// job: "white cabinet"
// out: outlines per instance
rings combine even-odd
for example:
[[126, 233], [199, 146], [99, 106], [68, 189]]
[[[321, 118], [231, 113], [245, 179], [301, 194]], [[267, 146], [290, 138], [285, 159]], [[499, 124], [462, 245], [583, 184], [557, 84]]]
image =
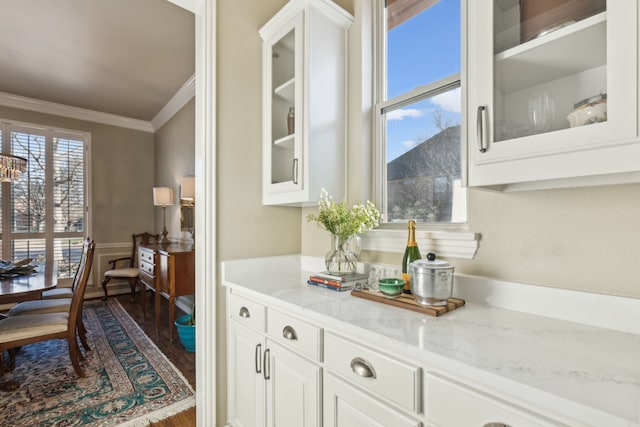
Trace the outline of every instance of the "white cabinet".
[[324, 415], [324, 427], [359, 426], [422, 426], [419, 419], [421, 392], [421, 368], [395, 357], [357, 343], [352, 339], [326, 331], [325, 336]]
[[[475, 186], [518, 189], [568, 186], [637, 180], [633, 173], [640, 171], [640, 165], [636, 160], [640, 154], [640, 140], [638, 136], [638, 3], [634, 1], [601, 1], [603, 10], [572, 21], [572, 10], [551, 30], [532, 38], [524, 36], [522, 23], [531, 23], [529, 12], [519, 0], [467, 0], [466, 5], [465, 88], [467, 94], [466, 115], [467, 125], [468, 185]], [[561, 15], [564, 11], [552, 9], [544, 13]]]
[[346, 180], [346, 31], [354, 18], [330, 0], [290, 0], [260, 31], [263, 43], [263, 204], [300, 206], [317, 203], [321, 188], [325, 188], [338, 200], [345, 196]]
[[321, 395], [322, 369], [317, 365], [273, 342], [268, 341], [266, 358], [268, 362], [267, 381], [267, 427], [321, 427]]
[[[321, 329], [271, 309], [249, 299], [229, 293], [228, 298], [228, 423], [234, 427], [321, 427], [321, 396], [322, 370], [317, 362], [321, 349]], [[309, 352], [314, 360], [309, 360], [297, 352]], [[272, 316], [276, 326], [267, 326]], [[284, 341], [284, 346], [275, 341]]]
[[265, 395], [266, 391], [263, 374], [263, 352], [266, 346], [263, 335], [240, 324], [234, 320], [229, 320], [228, 331], [228, 421], [234, 427], [259, 427], [265, 425]]
[[363, 391], [349, 384], [330, 373], [325, 373], [324, 378], [324, 427], [418, 427], [423, 426], [421, 422], [396, 410]]
[[512, 426], [523, 427], [561, 427], [566, 425], [549, 419], [491, 395], [480, 390], [469, 387], [462, 383], [434, 374], [427, 374], [426, 387], [426, 392], [429, 396], [426, 411], [430, 427], [452, 427], [483, 426], [508, 427]]

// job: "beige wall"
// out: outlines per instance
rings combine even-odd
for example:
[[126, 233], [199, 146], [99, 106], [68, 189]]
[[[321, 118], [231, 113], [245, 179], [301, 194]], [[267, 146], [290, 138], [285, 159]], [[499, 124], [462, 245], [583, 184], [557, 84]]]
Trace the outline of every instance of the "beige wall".
[[[166, 207], [166, 221], [169, 240], [192, 241], [189, 232], [182, 232], [180, 228], [180, 207], [179, 203], [181, 179], [185, 176], [195, 176], [195, 97], [191, 100], [154, 134], [155, 140], [155, 169], [154, 186], [166, 186], [174, 188], [174, 205]], [[162, 208], [156, 206], [154, 210], [155, 218], [150, 224], [154, 224], [155, 233], [161, 233], [163, 228], [162, 219]], [[152, 194], [152, 188], [147, 189]]]
[[47, 125], [59, 128], [89, 132], [91, 136], [91, 173], [90, 206], [92, 222], [89, 234], [95, 241], [97, 246], [92, 274], [91, 286], [86, 290], [89, 295], [96, 290], [101, 281], [102, 273], [107, 267], [107, 260], [114, 257], [108, 254], [129, 255], [128, 249], [108, 246], [120, 243], [130, 244], [132, 233], [147, 228], [154, 214], [151, 188], [153, 184], [154, 137], [151, 133], [56, 116], [5, 107], [0, 107], [0, 117], [28, 123]]

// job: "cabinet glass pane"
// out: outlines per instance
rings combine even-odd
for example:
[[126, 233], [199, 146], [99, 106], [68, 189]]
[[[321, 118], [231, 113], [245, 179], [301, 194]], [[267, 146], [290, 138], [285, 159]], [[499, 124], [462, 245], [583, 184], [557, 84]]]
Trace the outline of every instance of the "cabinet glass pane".
[[272, 107], [271, 126], [273, 143], [272, 147], [271, 184], [292, 181], [295, 166], [294, 162], [295, 156], [294, 148], [295, 138], [295, 70], [295, 41], [296, 35], [294, 28], [272, 46]]
[[493, 108], [494, 140], [500, 141], [559, 131], [577, 126], [594, 125], [607, 120], [606, 4], [606, 0], [494, 0], [494, 104]]

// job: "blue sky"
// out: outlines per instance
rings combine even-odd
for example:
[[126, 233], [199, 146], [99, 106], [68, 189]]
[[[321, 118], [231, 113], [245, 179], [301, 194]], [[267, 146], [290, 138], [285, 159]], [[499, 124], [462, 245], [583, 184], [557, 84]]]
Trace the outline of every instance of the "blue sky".
[[[460, 0], [440, 0], [439, 2], [416, 16], [391, 30], [387, 37], [387, 99], [392, 98], [422, 85], [429, 84], [460, 71]], [[439, 109], [444, 121], [451, 123], [460, 123], [460, 91], [456, 90], [411, 104], [387, 113], [387, 162], [414, 147], [418, 143], [434, 135], [439, 131], [433, 122], [433, 111]]]

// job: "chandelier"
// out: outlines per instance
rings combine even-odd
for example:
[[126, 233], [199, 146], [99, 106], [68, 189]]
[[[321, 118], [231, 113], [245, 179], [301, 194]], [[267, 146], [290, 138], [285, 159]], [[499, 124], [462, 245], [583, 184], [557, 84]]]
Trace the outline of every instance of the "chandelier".
[[27, 159], [21, 157], [3, 153], [0, 153], [0, 182], [14, 182], [19, 180], [22, 174], [26, 171], [27, 163]]

